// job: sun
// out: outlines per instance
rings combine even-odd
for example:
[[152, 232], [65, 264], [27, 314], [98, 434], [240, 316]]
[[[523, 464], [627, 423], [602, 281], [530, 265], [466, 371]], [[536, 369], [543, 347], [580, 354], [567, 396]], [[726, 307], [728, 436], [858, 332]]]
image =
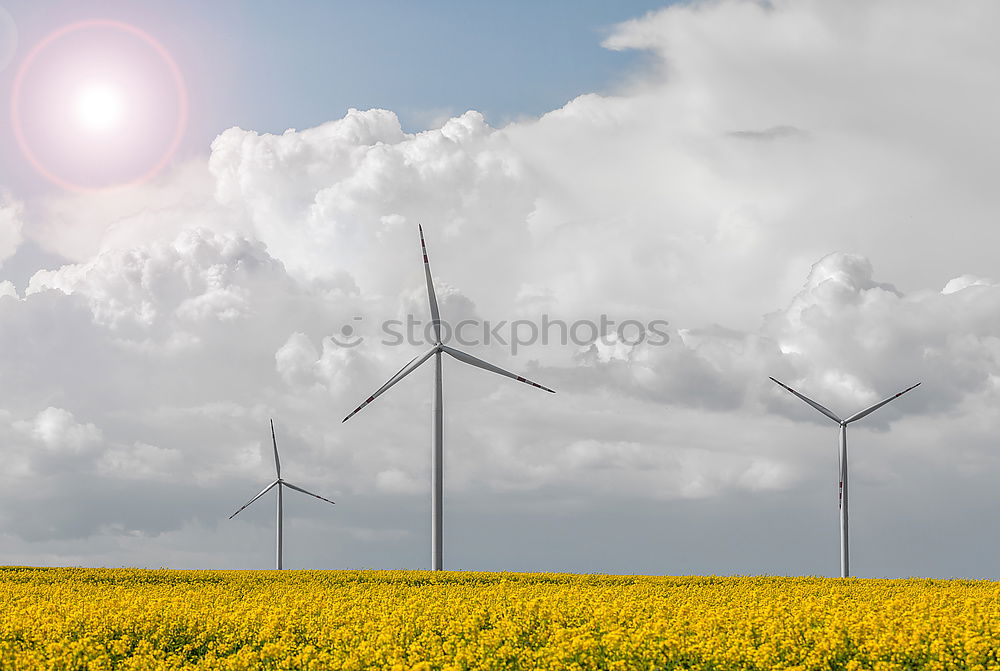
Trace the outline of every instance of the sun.
[[95, 133], [109, 133], [120, 127], [125, 115], [125, 102], [123, 92], [113, 85], [102, 83], [92, 83], [80, 88], [75, 97], [74, 104], [74, 115], [77, 122], [83, 130]]
[[165, 47], [141, 28], [115, 20], [91, 19], [65, 25], [39, 41], [22, 58], [11, 87], [10, 104], [11, 131], [24, 158], [41, 175], [64, 189], [86, 193], [131, 186], [147, 181], [171, 163], [187, 126], [187, 91], [179, 68]]

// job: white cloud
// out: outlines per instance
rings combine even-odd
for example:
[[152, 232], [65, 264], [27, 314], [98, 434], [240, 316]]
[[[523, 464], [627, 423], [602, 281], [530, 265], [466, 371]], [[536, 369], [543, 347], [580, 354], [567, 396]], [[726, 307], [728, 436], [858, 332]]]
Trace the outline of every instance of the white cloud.
[[319, 360], [319, 355], [315, 347], [305, 334], [297, 332], [290, 335], [287, 341], [275, 354], [276, 369], [286, 383], [295, 386], [300, 384], [311, 383], [314, 379], [314, 368]]
[[943, 294], [950, 294], [971, 287], [984, 286], [988, 287], [996, 284], [991, 280], [970, 275], [962, 275], [962, 276], [949, 280], [941, 292]]
[[377, 473], [375, 480], [375, 484], [378, 490], [391, 494], [413, 494], [422, 493], [427, 490], [426, 483], [418, 481], [411, 475], [399, 469], [388, 469]]
[[23, 204], [15, 199], [8, 193], [0, 191], [0, 268], [4, 261], [13, 255], [22, 241], [22, 234], [24, 210]]
[[168, 480], [178, 468], [182, 456], [179, 450], [171, 448], [163, 448], [144, 443], [138, 442], [130, 446], [109, 450], [103, 455], [98, 465], [98, 472], [102, 475], [112, 478], [137, 479], [148, 479], [152, 478]]
[[24, 422], [15, 424], [15, 428], [19, 428], [48, 450], [56, 452], [63, 451], [71, 453], [78, 453], [96, 445], [101, 439], [101, 432], [92, 424], [83, 425], [76, 422], [72, 413], [60, 408], [49, 407], [41, 411], [30, 424]]

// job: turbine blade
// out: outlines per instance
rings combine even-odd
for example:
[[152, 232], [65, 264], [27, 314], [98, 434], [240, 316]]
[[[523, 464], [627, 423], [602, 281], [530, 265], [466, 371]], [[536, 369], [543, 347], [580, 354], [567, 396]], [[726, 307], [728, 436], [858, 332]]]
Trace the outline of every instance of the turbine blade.
[[331, 504], [335, 504], [335, 502], [315, 494], [293, 484], [284, 481], [281, 483], [285, 486], [303, 493]]
[[281, 475], [280, 470], [280, 464], [276, 442], [274, 427], [273, 422], [273, 418], [270, 421], [272, 437], [272, 441], [274, 454], [274, 458], [276, 470], [276, 476], [279, 480]]
[[227, 519], [231, 519], [241, 512], [261, 497], [281, 481], [275, 480], [262, 490], [234, 513]]
[[373, 401], [379, 396], [400, 380], [418, 367], [438, 350], [433, 348], [426, 353], [418, 356], [413, 359], [401, 369], [388, 381], [346, 417], [342, 421], [345, 422]]
[[498, 367], [459, 350], [444, 345], [440, 345], [442, 350], [458, 360], [476, 367], [508, 377], [515, 380], [546, 391], [555, 394], [554, 390], [550, 389], [525, 378]]
[[839, 424], [842, 420], [830, 410], [772, 377], [768, 377], [774, 382], [805, 402], [820, 412]]
[[437, 299], [433, 284], [426, 246], [421, 225], [418, 224], [425, 274], [426, 285], [432, 322], [432, 325], [437, 343], [441, 342], [440, 316]]
[[865, 409], [846, 419], [844, 423], [850, 423], [858, 420], [868, 415], [906, 393], [910, 391], [922, 383], [918, 383]]

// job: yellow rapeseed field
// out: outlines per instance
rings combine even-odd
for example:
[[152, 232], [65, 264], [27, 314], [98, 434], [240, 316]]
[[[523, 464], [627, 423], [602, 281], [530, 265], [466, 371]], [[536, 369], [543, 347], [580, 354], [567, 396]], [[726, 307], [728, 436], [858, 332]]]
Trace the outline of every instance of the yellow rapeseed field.
[[893, 580], [751, 577], [633, 577], [591, 575], [340, 571], [302, 571], [274, 572], [0, 568], [0, 667], [4, 669], [535, 669], [1000, 669], [1000, 584], [982, 581]]

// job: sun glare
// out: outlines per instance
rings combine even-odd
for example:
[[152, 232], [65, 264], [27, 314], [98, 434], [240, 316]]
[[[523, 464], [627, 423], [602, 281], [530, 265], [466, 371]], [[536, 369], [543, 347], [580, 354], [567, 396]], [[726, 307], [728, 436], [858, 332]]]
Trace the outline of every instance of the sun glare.
[[77, 120], [84, 129], [91, 132], [104, 133], [112, 131], [118, 127], [123, 119], [125, 110], [124, 100], [121, 91], [112, 86], [104, 84], [94, 84], [82, 88], [75, 98], [75, 111]]
[[12, 133], [26, 160], [44, 177], [64, 189], [82, 192], [94, 192], [137, 184], [146, 181], [169, 165], [182, 139], [187, 123], [187, 94], [181, 72], [165, 47], [138, 27], [112, 20], [92, 19], [65, 25], [39, 41], [22, 57], [11, 88], [10, 111]]

